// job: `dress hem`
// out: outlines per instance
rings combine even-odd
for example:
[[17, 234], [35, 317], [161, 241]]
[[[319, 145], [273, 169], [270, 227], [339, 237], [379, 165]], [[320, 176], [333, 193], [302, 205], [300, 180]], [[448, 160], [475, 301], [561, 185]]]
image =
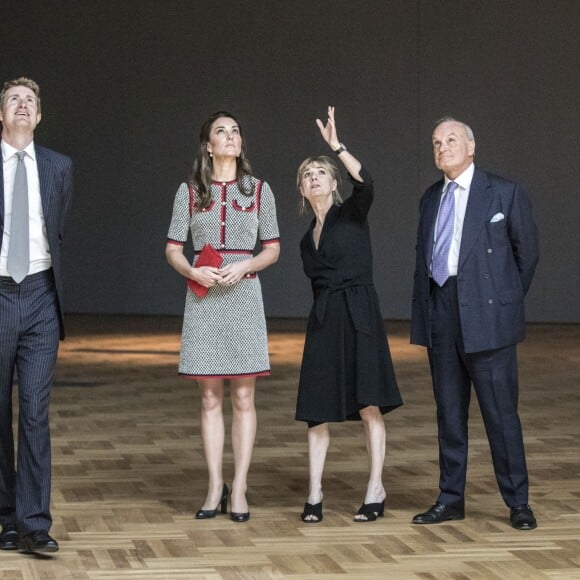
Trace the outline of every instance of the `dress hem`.
[[259, 372], [251, 373], [229, 374], [219, 374], [205, 375], [181, 373], [181, 372], [178, 373], [181, 378], [188, 379], [230, 379], [250, 377], [267, 376], [271, 374], [270, 370], [266, 370]]
[[367, 405], [360, 405], [359, 410], [339, 418], [314, 418], [295, 415], [295, 421], [319, 423], [338, 423], [354, 421], [361, 421], [360, 410], [365, 408], [368, 406], [378, 406], [382, 416], [385, 415], [393, 411], [405, 404], [401, 401], [396, 403], [381, 405], [375, 405], [371, 404]]

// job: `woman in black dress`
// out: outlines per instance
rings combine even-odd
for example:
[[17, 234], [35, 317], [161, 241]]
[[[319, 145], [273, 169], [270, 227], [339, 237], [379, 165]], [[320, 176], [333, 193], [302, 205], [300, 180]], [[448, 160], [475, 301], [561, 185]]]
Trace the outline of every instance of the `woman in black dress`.
[[339, 170], [330, 158], [323, 156], [307, 158], [298, 168], [297, 183], [303, 201], [309, 202], [315, 216], [301, 243], [301, 254], [305, 273], [310, 278], [314, 296], [314, 303], [309, 317], [298, 392], [296, 419], [307, 422], [310, 472], [309, 495], [301, 517], [305, 523], [316, 523], [322, 521], [322, 475], [330, 439], [329, 422], [362, 419], [369, 462], [369, 480], [363, 503], [355, 516], [355, 521], [363, 522], [372, 521], [383, 515], [386, 494], [382, 479], [385, 451], [385, 427], [382, 415], [403, 405], [396, 381], [377, 296], [372, 280], [372, 253], [367, 217], [373, 198], [373, 179], [358, 160], [339, 142], [334, 119], [334, 108], [329, 106], [327, 124], [317, 119], [321, 135], [343, 164], [353, 185], [353, 194], [343, 202], [338, 192]]

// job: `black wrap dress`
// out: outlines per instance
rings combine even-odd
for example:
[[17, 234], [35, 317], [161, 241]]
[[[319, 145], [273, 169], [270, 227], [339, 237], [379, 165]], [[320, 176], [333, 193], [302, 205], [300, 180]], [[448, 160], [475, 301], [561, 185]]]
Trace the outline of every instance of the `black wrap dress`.
[[340, 206], [334, 205], [327, 213], [317, 249], [313, 237], [314, 219], [301, 242], [301, 254], [305, 273], [310, 278], [314, 296], [314, 302], [308, 321], [297, 399], [296, 420], [318, 423], [360, 419], [360, 409], [370, 405], [378, 406], [383, 414], [393, 410], [402, 404], [372, 276], [372, 251], [367, 217], [373, 198], [373, 179], [363, 166], [360, 171], [363, 184], [349, 177], [354, 186], [352, 195]]

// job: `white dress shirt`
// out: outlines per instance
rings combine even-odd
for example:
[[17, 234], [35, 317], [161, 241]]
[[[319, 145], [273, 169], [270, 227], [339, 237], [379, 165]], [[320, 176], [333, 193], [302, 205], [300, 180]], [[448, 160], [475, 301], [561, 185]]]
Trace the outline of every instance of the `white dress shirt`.
[[[26, 154], [24, 160], [26, 166], [29, 202], [30, 265], [28, 275], [49, 269], [52, 265], [42, 206], [38, 171], [34, 143], [32, 142], [23, 150]], [[13, 193], [15, 176], [18, 159], [16, 154], [18, 150], [2, 140], [1, 145], [3, 168], [4, 194], [4, 227], [0, 257], [0, 276], [9, 276], [7, 268], [7, 259], [10, 240]]]
[[[450, 247], [448, 259], [448, 270], [450, 276], [456, 276], [458, 271], [459, 254], [460, 250], [463, 226], [470, 190], [475, 168], [472, 162], [469, 167], [455, 179], [453, 180], [458, 186], [455, 190], [454, 194], [455, 200], [455, 209], [453, 235]], [[443, 191], [446, 191], [450, 180], [446, 175], [444, 179]], [[438, 231], [436, 222], [434, 232]]]

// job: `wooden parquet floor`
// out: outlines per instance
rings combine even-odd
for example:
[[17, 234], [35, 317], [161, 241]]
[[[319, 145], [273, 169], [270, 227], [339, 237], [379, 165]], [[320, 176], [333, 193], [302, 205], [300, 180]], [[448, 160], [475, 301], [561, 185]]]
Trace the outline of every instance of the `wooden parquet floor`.
[[[508, 511], [499, 497], [479, 411], [474, 402], [470, 428], [470, 456], [466, 520], [437, 526], [412, 526], [409, 520], [435, 500], [438, 473], [435, 416], [425, 351], [408, 345], [408, 323], [388, 323], [391, 348], [406, 406], [387, 416], [388, 452], [384, 478], [389, 492], [385, 517], [374, 523], [354, 523], [351, 517], [363, 499], [367, 468], [361, 425], [352, 423], [333, 426], [325, 480], [325, 520], [316, 526], [301, 523], [299, 516], [307, 490], [306, 427], [293, 421], [296, 387], [303, 341], [304, 321], [270, 320], [271, 377], [260, 380], [257, 399], [259, 430], [249, 482], [250, 523], [237, 525], [222, 515], [205, 522], [192, 518], [205, 494], [206, 475], [199, 433], [199, 403], [195, 383], [176, 377], [180, 322], [177, 318], [70, 316], [68, 340], [62, 344], [51, 408], [53, 443], [53, 532], [62, 548], [53, 558], [0, 551], [1, 580], [64, 580], [295, 579], [325, 578], [455, 580], [580, 579], [580, 325], [530, 325], [528, 341], [520, 347], [521, 407], [531, 481], [531, 499], [540, 527], [533, 532], [516, 532], [508, 525]], [[225, 455], [225, 477], [232, 479], [232, 456], [229, 444]]]

